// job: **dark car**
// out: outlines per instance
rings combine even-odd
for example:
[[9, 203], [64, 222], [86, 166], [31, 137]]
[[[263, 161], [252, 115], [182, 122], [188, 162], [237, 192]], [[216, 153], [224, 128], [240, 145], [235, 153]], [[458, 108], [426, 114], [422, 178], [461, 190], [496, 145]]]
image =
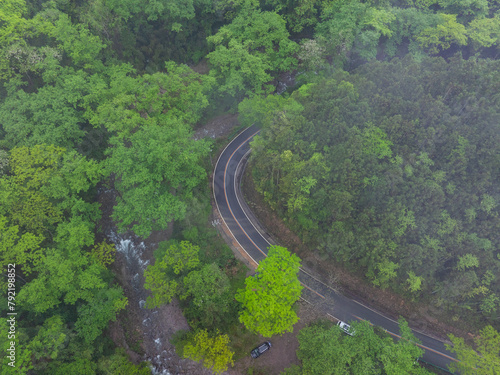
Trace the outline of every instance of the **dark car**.
[[251, 355], [253, 358], [257, 358], [265, 352], [269, 350], [271, 347], [271, 343], [268, 341], [263, 343], [251, 351]]

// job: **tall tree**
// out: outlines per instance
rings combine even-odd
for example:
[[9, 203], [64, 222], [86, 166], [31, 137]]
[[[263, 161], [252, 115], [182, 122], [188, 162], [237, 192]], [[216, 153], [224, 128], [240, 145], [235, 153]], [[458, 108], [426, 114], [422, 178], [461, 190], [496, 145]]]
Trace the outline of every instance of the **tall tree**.
[[205, 327], [212, 327], [222, 323], [228, 318], [224, 315], [229, 311], [229, 303], [232, 297], [229, 295], [230, 287], [229, 278], [215, 263], [205, 265], [199, 270], [192, 271], [183, 279], [183, 285], [184, 292], [181, 296], [181, 299], [190, 299], [189, 304], [188, 311], [192, 311], [191, 316], [199, 317], [201, 324]]
[[331, 326], [331, 323], [315, 324], [302, 329], [298, 334], [299, 348], [296, 353], [302, 364], [302, 374], [323, 374], [327, 375], [342, 374], [417, 374], [422, 375], [430, 373], [419, 367], [416, 359], [423, 354], [423, 350], [414, 345], [417, 341], [404, 321], [399, 320], [402, 339], [395, 343], [392, 338], [380, 331], [376, 331], [366, 322], [352, 324], [352, 329], [356, 334], [349, 336], [336, 326]]
[[435, 27], [423, 30], [417, 38], [420, 44], [425, 48], [429, 48], [429, 52], [432, 54], [436, 54], [451, 47], [452, 44], [454, 43], [460, 46], [467, 44], [466, 28], [461, 24], [456, 21], [456, 16], [448, 14], [439, 14], [443, 21]]
[[130, 75], [133, 71], [127, 66], [118, 67], [111, 72], [111, 82], [108, 88], [99, 93], [102, 101], [91, 120], [95, 126], [104, 125], [113, 135], [110, 142], [113, 146], [106, 151], [109, 157], [105, 162], [107, 173], [116, 175], [115, 186], [119, 193], [113, 216], [121, 231], [131, 226], [136, 235], [147, 236], [152, 230], [165, 229], [172, 220], [180, 220], [185, 216], [186, 204], [191, 198], [193, 189], [207, 177], [200, 160], [209, 153], [209, 143], [204, 140], [193, 141], [191, 125], [200, 118], [202, 111], [208, 104], [204, 91], [210, 86], [210, 79], [206, 80], [185, 66], [178, 66], [173, 63], [166, 63], [167, 73], [159, 73], [135, 78]]
[[250, 330], [261, 334], [266, 337], [270, 337], [275, 334], [281, 334], [287, 331], [291, 331], [293, 326], [299, 319], [293, 307], [295, 302], [299, 299], [302, 288], [298, 279], [300, 260], [296, 255], [288, 252], [286, 248], [278, 246], [271, 246], [268, 253], [268, 257], [259, 264], [255, 275], [247, 278], [245, 282], [245, 289], [239, 290], [235, 298], [242, 303], [244, 309], [240, 315], [239, 319]]
[[496, 331], [493, 327], [488, 326], [481, 330], [479, 335], [474, 339], [475, 349], [464, 343], [464, 338], [456, 337], [450, 333], [449, 337], [453, 345], [446, 344], [447, 349], [457, 354], [458, 362], [453, 362], [450, 366], [450, 371], [458, 372], [465, 375], [470, 374], [474, 374], [483, 375], [500, 373], [500, 333]]
[[152, 296], [148, 297], [146, 302], [148, 308], [158, 307], [166, 303], [170, 303], [173, 297], [178, 295], [182, 291], [181, 287], [183, 282], [182, 277], [188, 274], [188, 272], [198, 267], [200, 262], [198, 257], [199, 247], [187, 241], [182, 241], [179, 243], [176, 242], [168, 244], [165, 242], [160, 243], [159, 247], [164, 249], [164, 254], [161, 258], [156, 260], [154, 265], [149, 265], [144, 273], [145, 281], [144, 287], [152, 291]]
[[269, 83], [277, 73], [289, 70], [295, 67], [297, 61], [294, 55], [299, 48], [297, 44], [289, 39], [289, 34], [285, 26], [285, 22], [281, 16], [272, 12], [262, 12], [251, 7], [245, 7], [240, 12], [237, 17], [232, 20], [231, 24], [221, 27], [217, 33], [207, 39], [209, 43], [215, 50], [206, 56], [213, 68], [210, 73], [220, 83], [219, 90], [222, 94], [226, 94], [239, 99], [246, 95], [270, 93], [271, 89]]
[[196, 361], [202, 361], [204, 367], [211, 369], [214, 374], [219, 374], [227, 370], [229, 365], [234, 365], [233, 357], [234, 353], [229, 349], [229, 337], [226, 335], [221, 335], [217, 333], [216, 336], [210, 336], [206, 330], [200, 330], [192, 337], [192, 341], [185, 345], [183, 351], [185, 357], [190, 358]]

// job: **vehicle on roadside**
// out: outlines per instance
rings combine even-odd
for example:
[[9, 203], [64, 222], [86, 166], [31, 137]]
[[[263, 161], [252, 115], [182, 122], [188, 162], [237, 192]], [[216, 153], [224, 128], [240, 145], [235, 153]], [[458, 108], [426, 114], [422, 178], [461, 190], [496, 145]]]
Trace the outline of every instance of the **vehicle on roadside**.
[[344, 322], [339, 320], [337, 324], [345, 333], [351, 336], [354, 336], [355, 332], [350, 325]]
[[257, 347], [251, 351], [251, 355], [253, 359], [257, 358], [265, 352], [269, 350], [271, 347], [271, 343], [268, 341], [261, 344]]

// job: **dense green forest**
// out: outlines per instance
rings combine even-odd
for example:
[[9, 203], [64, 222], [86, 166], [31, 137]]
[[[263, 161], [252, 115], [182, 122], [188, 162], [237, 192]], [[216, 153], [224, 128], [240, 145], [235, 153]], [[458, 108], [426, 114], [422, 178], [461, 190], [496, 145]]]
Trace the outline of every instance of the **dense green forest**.
[[[146, 287], [153, 292], [147, 307], [161, 306], [177, 296], [194, 332], [179, 338], [180, 354], [203, 363], [217, 373], [233, 362], [228, 338], [242, 321], [250, 332], [272, 334], [288, 330], [297, 319], [291, 308], [299, 288], [292, 289], [280, 308], [290, 319], [267, 322], [264, 329], [251, 319], [252, 295], [245, 290], [244, 271], [208, 224], [210, 197], [207, 185], [211, 159], [221, 145], [210, 140], [193, 140], [193, 130], [218, 114], [239, 111], [242, 125], [262, 124], [262, 136], [254, 141], [252, 163], [256, 185], [266, 200], [306, 242], [382, 288], [386, 288], [481, 324], [497, 324], [500, 311], [500, 187], [499, 74], [500, 2], [483, 0], [235, 0], [146, 0], [142, 1], [4, 0], [0, 2], [0, 255], [2, 270], [1, 326], [2, 374], [150, 374], [146, 364], [135, 365], [106, 337], [105, 329], [127, 305], [127, 298], [111, 270], [116, 248], [107, 241], [99, 224], [103, 210], [96, 201], [100, 187], [115, 189], [118, 198], [111, 217], [121, 231], [145, 237], [174, 223], [173, 238], [160, 244], [155, 254], [156, 262], [145, 271]], [[8, 311], [16, 311], [16, 368], [9, 367]], [[296, 285], [293, 271], [284, 280], [271, 272], [260, 279], [247, 279], [247, 287], [266, 280], [279, 280], [282, 285]], [[273, 94], [283, 75], [293, 75], [298, 83], [279, 96]], [[212, 358], [209, 347], [220, 347], [220, 357]], [[306, 369], [309, 356], [304, 350], [299, 354]], [[294, 271], [299, 261], [294, 258], [286, 263]], [[258, 298], [276, 298], [266, 291]], [[15, 296], [6, 292], [15, 287]]]
[[273, 97], [267, 107], [260, 104], [261, 99], [244, 102], [239, 107], [266, 108], [267, 113], [258, 113], [265, 128], [262, 137], [254, 141], [254, 173], [258, 188], [267, 200], [308, 243], [319, 247], [333, 259], [353, 270], [362, 270], [375, 285], [423, 298], [438, 307], [449, 308], [459, 314], [464, 310], [478, 313], [491, 322], [497, 320], [500, 306], [499, 207], [500, 138], [498, 88], [500, 65], [498, 61], [452, 58], [447, 62], [440, 58], [425, 58], [418, 62], [412, 56], [387, 63], [373, 62], [363, 65], [350, 74], [341, 71], [316, 84], [304, 85], [287, 99]]
[[389, 335], [379, 328], [374, 328], [367, 322], [354, 322], [350, 329], [356, 333], [352, 336], [347, 335], [337, 326], [328, 321], [320, 321], [303, 328], [298, 335], [299, 345], [297, 356], [302, 362], [302, 367], [294, 366], [287, 369], [281, 375], [294, 375], [323, 374], [327, 375], [346, 374], [399, 374], [426, 375], [430, 373], [419, 366], [415, 359], [422, 355], [423, 350], [415, 345], [416, 340], [407, 324], [404, 320], [400, 320], [400, 330], [402, 339], [396, 342]]

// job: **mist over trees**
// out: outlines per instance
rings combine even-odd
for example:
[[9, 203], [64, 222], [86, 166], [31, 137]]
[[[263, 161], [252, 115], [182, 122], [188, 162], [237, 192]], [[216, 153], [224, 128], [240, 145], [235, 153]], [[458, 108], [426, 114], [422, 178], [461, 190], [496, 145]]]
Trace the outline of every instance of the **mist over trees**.
[[[112, 216], [119, 230], [147, 238], [154, 230], [164, 230], [173, 222], [173, 242], [162, 242], [145, 278], [153, 294], [148, 304], [158, 306], [178, 297], [195, 333], [187, 342], [187, 357], [205, 361], [205, 366], [221, 372], [233, 359], [225, 329], [235, 323], [249, 301], [240, 291], [241, 305], [233, 298], [243, 286], [244, 273], [212, 231], [206, 229], [210, 210], [209, 178], [214, 141], [193, 139], [193, 129], [221, 113], [239, 111], [242, 125], [260, 124], [264, 131], [252, 144], [253, 179], [267, 202], [305, 242], [375, 284], [481, 325], [486, 322], [497, 328], [500, 305], [500, 187], [499, 70], [500, 2], [479, 0], [372, 1], [348, 0], [227, 0], [63, 1], [3, 0], [0, 4], [0, 258], [5, 273], [9, 264], [16, 263], [17, 369], [20, 374], [77, 374], [148, 373], [145, 363], [136, 367], [105, 335], [106, 328], [127, 305], [127, 300], [111, 269], [115, 253], [113, 245], [105, 241], [99, 222], [103, 212], [96, 199], [102, 186], [118, 192]], [[278, 318], [266, 323], [269, 334], [288, 329], [296, 320], [290, 303], [285, 306], [289, 320], [280, 328]], [[195, 254], [198, 261], [179, 270], [165, 254]], [[6, 347], [7, 294], [2, 292], [0, 348]], [[294, 76], [298, 84], [277, 96], [274, 92], [283, 75]], [[219, 342], [222, 355], [214, 359], [203, 351], [209, 342]], [[290, 292], [295, 302], [299, 287]], [[247, 325], [259, 330], [250, 317]], [[0, 284], [7, 291], [7, 277]]]
[[[267, 200], [308, 243], [318, 247], [336, 261], [353, 270], [361, 270], [372, 283], [382, 288], [390, 287], [404, 294], [425, 298], [437, 307], [449, 308], [458, 313], [463, 309], [476, 311], [486, 319], [496, 320], [499, 307], [499, 207], [498, 162], [500, 134], [500, 109], [497, 92], [500, 66], [497, 61], [453, 57], [447, 62], [441, 58], [427, 57], [419, 61], [409, 56], [401, 60], [368, 63], [350, 73], [340, 72], [317, 83], [304, 85], [287, 99], [280, 102], [269, 101], [275, 105], [261, 121], [265, 131], [254, 142], [254, 176], [259, 190]], [[250, 101], [239, 106], [245, 109], [258, 101]]]

